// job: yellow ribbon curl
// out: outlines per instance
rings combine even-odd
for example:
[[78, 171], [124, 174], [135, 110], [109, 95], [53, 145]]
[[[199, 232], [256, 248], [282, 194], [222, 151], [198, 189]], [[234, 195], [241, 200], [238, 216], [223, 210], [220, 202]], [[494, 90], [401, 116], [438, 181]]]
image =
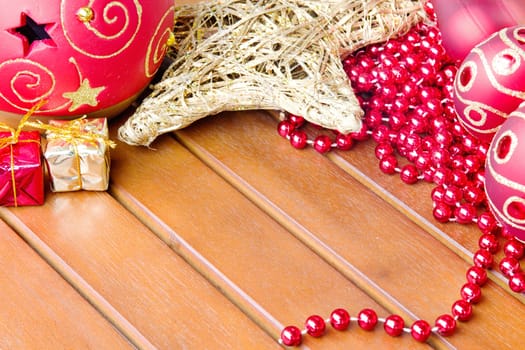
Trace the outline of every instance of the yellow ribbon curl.
[[13, 151], [13, 146], [19, 142], [33, 142], [40, 143], [40, 140], [19, 140], [20, 132], [21, 134], [23, 128], [29, 123], [28, 121], [32, 114], [41, 108], [47, 101], [41, 101], [34, 106], [23, 116], [18, 125], [16, 129], [13, 128], [3, 123], [0, 123], [0, 130], [9, 131], [12, 134], [10, 136], [0, 137], [0, 149], [10, 146], [10, 165], [12, 188], [13, 194], [14, 206], [17, 207], [18, 206], [17, 195], [16, 180], [15, 171], [15, 163]]

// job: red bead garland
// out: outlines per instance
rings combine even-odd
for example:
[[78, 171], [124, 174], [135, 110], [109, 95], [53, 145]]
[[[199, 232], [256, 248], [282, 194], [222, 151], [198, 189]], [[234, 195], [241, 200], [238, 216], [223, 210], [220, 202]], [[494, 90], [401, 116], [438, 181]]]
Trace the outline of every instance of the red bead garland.
[[[438, 316], [433, 327], [425, 320], [417, 320], [407, 327], [404, 320], [396, 314], [380, 319], [373, 309], [362, 309], [355, 318], [347, 311], [341, 308], [334, 310], [326, 321], [316, 315], [308, 317], [303, 332], [294, 326], [288, 326], [282, 331], [280, 343], [287, 346], [301, 345], [303, 334], [319, 337], [325, 333], [327, 322], [337, 331], [346, 331], [354, 320], [361, 329], [372, 331], [381, 322], [386, 333], [394, 337], [408, 332], [416, 341], [425, 342], [434, 333], [444, 336], [452, 336], [457, 326], [456, 321], [467, 322], [473, 315], [473, 305], [482, 300], [481, 288], [488, 280], [487, 270], [496, 265], [508, 280], [509, 288], [516, 293], [525, 293], [525, 274], [519, 264], [525, 253], [525, 246], [499, 225], [487, 206], [484, 188], [484, 163], [489, 146], [466, 132], [457, 119], [452, 97], [454, 78], [459, 68], [450, 60], [441, 44], [440, 33], [438, 27], [420, 23], [402, 37], [380, 44], [370, 45], [344, 60], [343, 65], [364, 111], [363, 126], [359, 131], [346, 135], [333, 130], [334, 138], [321, 134], [310, 140], [306, 132], [299, 129], [308, 124], [302, 117], [293, 115], [282, 116], [282, 120], [278, 125], [278, 133], [289, 140], [292, 146], [299, 149], [311, 146], [322, 155], [333, 149], [344, 151], [350, 150], [356, 142], [373, 139], [377, 144], [374, 150], [381, 171], [386, 174], [399, 174], [401, 181], [410, 185], [424, 180], [435, 185], [431, 193], [434, 219], [443, 223], [476, 224], [482, 233], [478, 242], [479, 250], [473, 254], [473, 265], [466, 271], [466, 282], [460, 289], [460, 299], [453, 303], [450, 313]], [[494, 256], [500, 249], [500, 237], [508, 240], [502, 245], [505, 256], [495, 265]], [[435, 18], [429, 1], [426, 8], [431, 18]], [[397, 158], [405, 158], [407, 162], [401, 161]]]

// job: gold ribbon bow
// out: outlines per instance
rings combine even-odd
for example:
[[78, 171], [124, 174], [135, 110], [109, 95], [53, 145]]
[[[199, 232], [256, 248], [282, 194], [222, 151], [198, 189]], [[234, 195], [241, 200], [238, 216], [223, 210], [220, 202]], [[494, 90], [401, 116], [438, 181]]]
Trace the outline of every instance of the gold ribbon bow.
[[29, 123], [28, 121], [32, 114], [36, 111], [40, 109], [42, 105], [46, 104], [46, 101], [41, 101], [34, 106], [23, 116], [18, 125], [16, 129], [13, 128], [3, 123], [0, 123], [0, 130], [8, 131], [12, 134], [10, 136], [0, 137], [0, 149], [9, 146], [10, 148], [10, 165], [12, 188], [13, 192], [14, 206], [16, 207], [18, 206], [17, 195], [16, 180], [15, 171], [15, 163], [13, 151], [13, 146], [19, 142], [35, 142], [40, 143], [39, 140], [19, 140], [20, 132], [21, 134], [23, 128]]
[[95, 132], [88, 129], [89, 123], [85, 120], [86, 116], [70, 121], [65, 121], [59, 125], [47, 124], [40, 122], [42, 121], [32, 122], [28, 122], [27, 125], [38, 129], [45, 130], [48, 140], [53, 139], [59, 139], [72, 145], [75, 162], [75, 166], [78, 176], [78, 185], [80, 189], [83, 186], [81, 172], [81, 167], [80, 156], [78, 150], [78, 146], [80, 142], [89, 143], [95, 145], [100, 142], [105, 144], [107, 147], [114, 148], [116, 147], [116, 143], [108, 139], [107, 135]]

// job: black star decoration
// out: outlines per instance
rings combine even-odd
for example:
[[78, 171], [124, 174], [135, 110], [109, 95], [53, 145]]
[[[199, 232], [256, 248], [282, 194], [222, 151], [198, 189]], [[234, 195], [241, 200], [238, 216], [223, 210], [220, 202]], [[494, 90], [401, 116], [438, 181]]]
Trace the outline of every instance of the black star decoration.
[[54, 46], [54, 43], [52, 39], [47, 30], [53, 23], [46, 23], [42, 24], [38, 23], [25, 13], [21, 13], [21, 26], [9, 30], [9, 32], [15, 35], [23, 40], [24, 48], [24, 56], [28, 55], [35, 42], [45, 42], [47, 45]]

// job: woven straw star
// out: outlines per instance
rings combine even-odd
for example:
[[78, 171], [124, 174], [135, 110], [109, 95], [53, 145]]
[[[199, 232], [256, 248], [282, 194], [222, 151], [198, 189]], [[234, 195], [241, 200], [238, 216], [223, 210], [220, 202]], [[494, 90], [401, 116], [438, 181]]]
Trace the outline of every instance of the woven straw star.
[[341, 61], [344, 56], [366, 45], [387, 40], [393, 36], [401, 34], [426, 17], [421, 0], [216, 0], [176, 8], [174, 29], [175, 39], [174, 49], [168, 55], [173, 61], [160, 82], [154, 86], [152, 92], [119, 130], [119, 139], [133, 145], [149, 145], [158, 135], [182, 128], [203, 117], [228, 110], [268, 109], [283, 110], [303, 117], [310, 122], [346, 133], [358, 130], [363, 113], [353, 92]]

